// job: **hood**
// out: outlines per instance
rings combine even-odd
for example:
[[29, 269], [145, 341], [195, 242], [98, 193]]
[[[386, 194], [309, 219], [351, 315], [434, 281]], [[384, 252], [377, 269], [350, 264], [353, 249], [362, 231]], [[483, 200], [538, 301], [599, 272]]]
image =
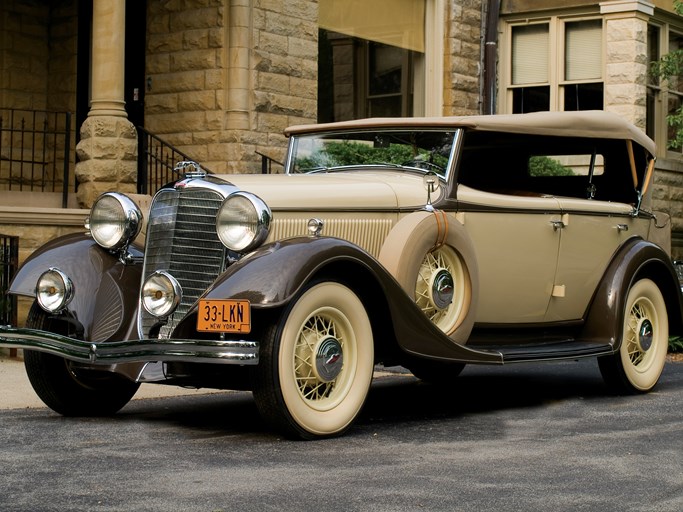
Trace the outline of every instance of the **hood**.
[[360, 209], [391, 209], [423, 206], [427, 200], [427, 194], [420, 176], [404, 172], [362, 172], [283, 175], [285, 174], [261, 175], [216, 175], [243, 190], [259, 196], [273, 210], [337, 210]]

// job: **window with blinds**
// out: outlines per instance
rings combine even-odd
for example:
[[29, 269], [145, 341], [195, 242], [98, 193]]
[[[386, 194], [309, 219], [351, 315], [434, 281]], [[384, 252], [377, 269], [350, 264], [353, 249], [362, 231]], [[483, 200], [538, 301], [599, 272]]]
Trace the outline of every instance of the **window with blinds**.
[[604, 105], [602, 19], [563, 20], [557, 16], [537, 23], [510, 24], [510, 69], [508, 87], [512, 113], [520, 113], [549, 110], [585, 110], [602, 109]]
[[512, 74], [511, 81], [514, 88], [512, 92], [513, 113], [521, 113], [550, 110], [549, 68], [550, 50], [549, 26], [546, 22], [542, 24], [522, 25], [513, 27], [512, 34]]
[[565, 80], [572, 81], [601, 79], [602, 75], [602, 20], [584, 21], [565, 23]]
[[604, 108], [602, 74], [603, 47], [602, 42], [602, 19], [571, 22], [564, 23], [564, 79], [565, 83], [562, 88], [563, 106], [564, 111], [591, 110], [600, 110]]
[[512, 39], [512, 85], [547, 83], [549, 79], [549, 35], [548, 24], [539, 24], [535, 25], [519, 26], [513, 28]]

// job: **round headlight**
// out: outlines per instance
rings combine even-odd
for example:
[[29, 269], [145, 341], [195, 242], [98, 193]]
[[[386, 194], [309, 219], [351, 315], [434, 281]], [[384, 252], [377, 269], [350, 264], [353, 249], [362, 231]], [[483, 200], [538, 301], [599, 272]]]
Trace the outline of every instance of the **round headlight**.
[[148, 313], [156, 317], [167, 317], [173, 312], [180, 302], [182, 293], [180, 285], [176, 279], [165, 271], [156, 271], [147, 278], [143, 285], [141, 293], [141, 301], [143, 306]]
[[126, 196], [115, 192], [110, 192], [100, 196], [91, 209], [88, 227], [93, 238], [101, 247], [108, 249], [118, 249], [126, 245], [136, 237], [140, 230], [142, 222], [142, 213], [136, 204]]
[[270, 209], [261, 199], [254, 195], [244, 192], [235, 192], [226, 198], [218, 212], [216, 225], [217, 233], [222, 243], [229, 249], [236, 252], [246, 252], [255, 248], [264, 242], [268, 236], [270, 223], [272, 216]]
[[61, 310], [66, 307], [73, 297], [73, 285], [71, 280], [61, 271], [55, 268], [51, 268], [39, 276], [36, 288], [36, 298], [41, 308], [48, 312], [53, 313]]

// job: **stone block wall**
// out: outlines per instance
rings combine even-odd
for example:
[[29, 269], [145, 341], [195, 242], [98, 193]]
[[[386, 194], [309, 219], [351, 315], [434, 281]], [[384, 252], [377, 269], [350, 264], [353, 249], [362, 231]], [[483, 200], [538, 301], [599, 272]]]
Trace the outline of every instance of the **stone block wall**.
[[60, 2], [38, 2], [26, 0], [4, 0], [0, 5], [0, 108], [73, 111], [75, 107], [77, 36], [77, 0], [68, 0]]
[[480, 0], [461, 0], [457, 2], [447, 2], [445, 7], [448, 11], [445, 17], [447, 21], [444, 62], [444, 100], [443, 115], [475, 115], [480, 113], [481, 47], [482, 8]]
[[605, 33], [606, 48], [605, 83], [605, 110], [613, 112], [628, 120], [643, 130], [646, 124], [646, 88], [648, 73], [647, 40], [647, 20], [629, 12], [606, 16]]
[[671, 219], [672, 241], [672, 258], [678, 260], [683, 260], [683, 165], [679, 164], [674, 164], [670, 161], [658, 162], [652, 185], [652, 208], [656, 211], [660, 211], [668, 214]]
[[[0, 189], [14, 189], [34, 186], [41, 190], [53, 190], [51, 184], [45, 184], [55, 178], [56, 190], [61, 190], [64, 150], [64, 137], [50, 135], [55, 130], [64, 131], [64, 125], [55, 126], [54, 116], [41, 113], [34, 115], [32, 111], [75, 112], [76, 101], [77, 43], [77, 0], [65, 0], [58, 2], [37, 2], [29, 0], [8, 0], [0, 3], [0, 113], [3, 128], [26, 129], [26, 133], [3, 131], [0, 135]], [[71, 147], [75, 146], [75, 115], [71, 123]], [[10, 115], [9, 109], [15, 109], [15, 116]], [[44, 137], [39, 133], [44, 130], [49, 134]], [[64, 123], [64, 116], [59, 116], [60, 123]], [[73, 175], [69, 187], [73, 189]], [[15, 162], [10, 166], [10, 155]], [[74, 165], [72, 152], [70, 166]], [[34, 129], [39, 135], [33, 135]]]
[[208, 0], [195, 6], [177, 2], [149, 2], [148, 9], [147, 74], [149, 83], [145, 106], [145, 124], [148, 129], [215, 172], [257, 172], [261, 169], [258, 151], [281, 161], [287, 144], [282, 132], [286, 126], [301, 122], [314, 122], [316, 118], [317, 78], [317, 2], [309, 0]]
[[5, 0], [0, 5], [0, 108], [37, 109], [44, 110], [47, 106], [47, 93], [49, 52], [49, 5], [19, 0]]
[[79, 183], [77, 195], [80, 206], [89, 209], [100, 194], [114, 190], [124, 193], [131, 194], [137, 193], [137, 132], [134, 126], [124, 117], [107, 116], [94, 116], [87, 118], [81, 127], [80, 134], [81, 138], [76, 149], [79, 162], [76, 168], [76, 176]]

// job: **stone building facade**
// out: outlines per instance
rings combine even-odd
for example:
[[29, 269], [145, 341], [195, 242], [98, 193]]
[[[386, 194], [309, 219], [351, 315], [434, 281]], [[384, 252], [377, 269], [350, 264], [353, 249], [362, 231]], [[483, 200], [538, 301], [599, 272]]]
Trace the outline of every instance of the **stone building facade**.
[[[683, 182], [680, 150], [667, 149], [666, 109], [682, 93], [676, 86], [653, 84], [648, 74], [648, 62], [677, 45], [683, 22], [673, 11], [672, 0], [377, 0], [369, 3], [359, 0], [4, 0], [0, 6], [0, 113], [11, 109], [72, 111], [69, 163], [68, 202], [59, 208], [63, 189], [26, 191], [3, 185], [9, 146], [6, 131], [0, 135], [0, 233], [20, 236], [22, 259], [42, 242], [66, 231], [80, 231], [88, 208], [101, 191], [137, 192], [139, 125], [218, 173], [261, 172], [261, 154], [282, 162], [286, 145], [283, 129], [288, 125], [369, 115], [456, 115], [517, 111], [520, 98], [544, 96], [540, 109], [557, 110], [585, 107], [567, 102], [571, 92], [590, 106], [616, 112], [652, 134], [660, 148], [653, 194], [656, 208], [672, 214], [675, 256], [683, 259]], [[545, 38], [550, 57], [547, 77], [538, 82], [515, 82], [517, 60], [524, 55], [514, 48], [531, 36]], [[588, 35], [597, 37], [598, 74], [573, 80], [564, 66], [571, 45]], [[392, 40], [391, 23], [404, 37]], [[375, 83], [390, 88], [373, 96]], [[491, 47], [495, 59], [485, 59]]]

